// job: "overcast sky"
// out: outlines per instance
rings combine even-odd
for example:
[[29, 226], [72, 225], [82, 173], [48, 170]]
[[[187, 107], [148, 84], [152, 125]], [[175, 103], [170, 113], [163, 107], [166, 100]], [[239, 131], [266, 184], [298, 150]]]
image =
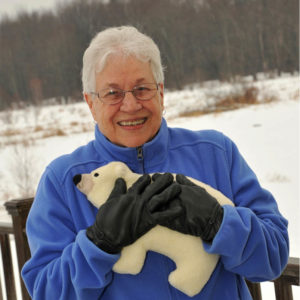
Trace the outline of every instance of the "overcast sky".
[[51, 9], [55, 8], [55, 4], [61, 2], [66, 2], [62, 0], [0, 0], [0, 17], [6, 14], [11, 17], [15, 16], [18, 12], [22, 10], [29, 11], [47, 9]]

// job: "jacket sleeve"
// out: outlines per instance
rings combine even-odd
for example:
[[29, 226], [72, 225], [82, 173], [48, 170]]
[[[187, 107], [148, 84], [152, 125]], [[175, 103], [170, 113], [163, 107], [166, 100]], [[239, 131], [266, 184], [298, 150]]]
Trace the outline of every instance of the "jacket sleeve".
[[236, 273], [253, 281], [261, 281], [274, 279], [280, 275], [288, 261], [289, 251], [289, 244], [287, 227], [288, 223], [286, 219], [280, 214], [277, 204], [271, 193], [261, 187], [256, 176], [242, 157], [234, 143], [230, 140], [226, 140], [227, 146], [227, 158], [230, 175], [229, 175], [233, 199], [236, 207], [224, 206], [224, 216], [222, 224], [212, 244], [204, 244], [206, 251], [210, 253], [216, 253], [221, 256], [221, 260], [225, 268], [230, 271]]
[[30, 295], [34, 299], [99, 299], [105, 288], [111, 281], [113, 276], [112, 267], [119, 257], [119, 255], [111, 255], [101, 251], [86, 237], [86, 229], [76, 231], [69, 208], [62, 194], [64, 194], [58, 181], [51, 170], [47, 169], [42, 178], [39, 184], [38, 190], [27, 220], [26, 229], [31, 252], [31, 259], [24, 266], [22, 270], [22, 276]]

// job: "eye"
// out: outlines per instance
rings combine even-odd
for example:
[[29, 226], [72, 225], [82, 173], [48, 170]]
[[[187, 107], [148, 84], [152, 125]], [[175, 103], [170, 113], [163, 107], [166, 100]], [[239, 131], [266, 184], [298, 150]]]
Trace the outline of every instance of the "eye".
[[149, 91], [150, 89], [148, 87], [144, 86], [137, 86], [136, 85], [135, 90], [139, 92], [145, 91]]
[[122, 90], [117, 89], [113, 88], [109, 89], [106, 89], [101, 91], [101, 97], [105, 99], [109, 99], [122, 97]]
[[97, 177], [99, 176], [99, 173], [93, 173], [95, 174], [92, 176]]
[[117, 90], [112, 89], [108, 91], [107, 92], [105, 95], [105, 96], [114, 95], [120, 92]]

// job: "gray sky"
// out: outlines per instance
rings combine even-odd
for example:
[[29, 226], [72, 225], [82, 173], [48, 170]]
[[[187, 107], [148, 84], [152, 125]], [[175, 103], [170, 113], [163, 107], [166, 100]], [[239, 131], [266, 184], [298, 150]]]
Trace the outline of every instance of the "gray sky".
[[51, 9], [55, 7], [56, 3], [65, 2], [66, 0], [65, 1], [61, 0], [0, 0], [0, 17], [6, 14], [11, 17], [15, 16], [19, 11], [23, 10], [27, 11], [40, 10], [47, 9]]

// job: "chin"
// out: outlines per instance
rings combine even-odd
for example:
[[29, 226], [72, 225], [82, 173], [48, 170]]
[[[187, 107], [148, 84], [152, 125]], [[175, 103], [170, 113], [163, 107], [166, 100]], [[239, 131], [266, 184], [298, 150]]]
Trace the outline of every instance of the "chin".
[[135, 148], [141, 146], [146, 143], [146, 142], [147, 141], [143, 142], [131, 141], [133, 142], [126, 141], [126, 142], [121, 145], [121, 146], [131, 148]]
[[152, 139], [139, 138], [135, 137], [136, 138], [128, 138], [117, 142], [116, 144], [123, 147], [135, 148], [141, 146], [150, 140]]

